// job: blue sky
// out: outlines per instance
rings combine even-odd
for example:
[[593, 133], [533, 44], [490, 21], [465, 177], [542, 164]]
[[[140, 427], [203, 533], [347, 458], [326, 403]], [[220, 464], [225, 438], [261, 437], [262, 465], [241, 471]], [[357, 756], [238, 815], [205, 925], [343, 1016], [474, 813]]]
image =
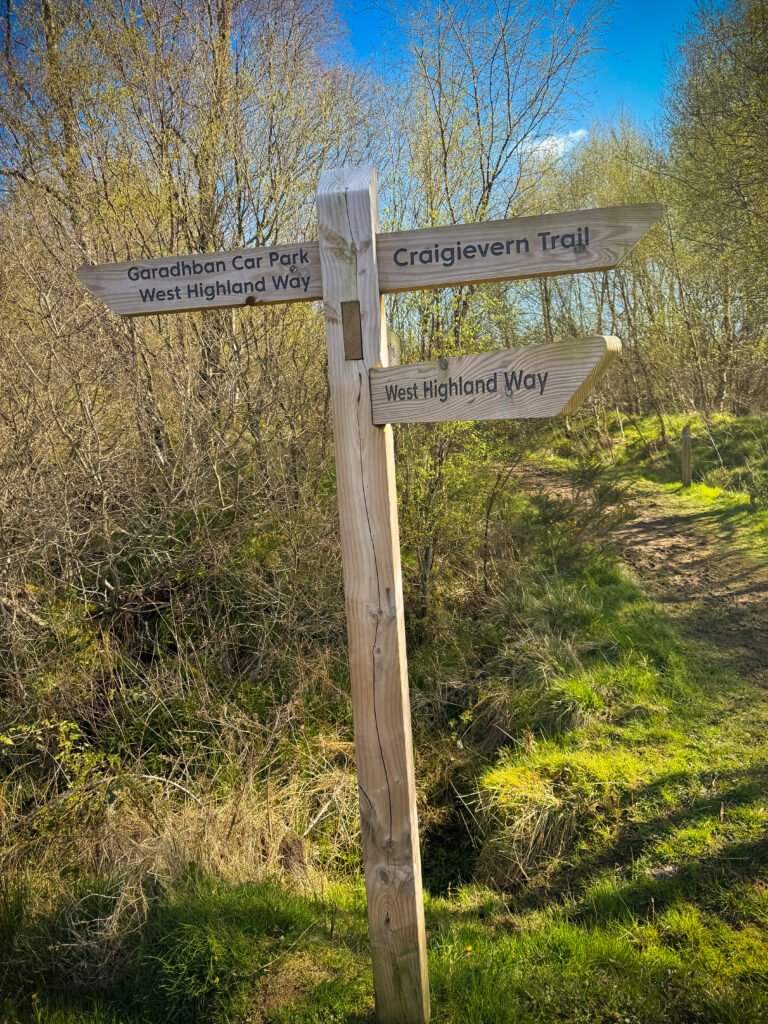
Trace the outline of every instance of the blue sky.
[[[613, 114], [620, 104], [637, 119], [644, 121], [652, 119], [656, 113], [666, 74], [667, 57], [675, 51], [679, 32], [692, 17], [694, 9], [693, 0], [618, 0], [613, 7], [613, 22], [604, 35], [605, 54], [600, 61], [600, 69], [583, 94], [590, 104], [593, 115], [600, 117]], [[364, 59], [379, 52], [389, 26], [388, 18], [368, 0], [340, 0], [339, 5], [350, 31], [350, 43], [359, 58]]]

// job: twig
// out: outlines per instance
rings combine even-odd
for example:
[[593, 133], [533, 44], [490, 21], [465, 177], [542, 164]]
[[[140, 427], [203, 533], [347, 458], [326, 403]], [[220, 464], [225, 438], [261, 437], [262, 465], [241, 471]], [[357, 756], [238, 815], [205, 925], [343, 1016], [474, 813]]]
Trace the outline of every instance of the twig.
[[0, 595], [0, 603], [5, 609], [13, 614], [28, 620], [39, 627], [52, 630], [54, 627], [36, 614], [25, 608], [9, 598]]
[[306, 838], [309, 833], [312, 829], [322, 818], [334, 800], [335, 794], [323, 805], [321, 810], [315, 818], [310, 823], [302, 834], [301, 839]]
[[142, 774], [140, 778], [150, 781], [155, 781], [163, 783], [178, 789], [188, 796], [202, 809], [204, 809], [203, 803], [188, 789], [179, 783], [173, 780], [154, 775]]

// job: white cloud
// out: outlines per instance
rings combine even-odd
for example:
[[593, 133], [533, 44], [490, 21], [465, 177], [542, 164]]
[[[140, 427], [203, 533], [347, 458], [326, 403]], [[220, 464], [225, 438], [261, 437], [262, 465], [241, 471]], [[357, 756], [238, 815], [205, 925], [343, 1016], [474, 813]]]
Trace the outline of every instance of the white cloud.
[[587, 136], [587, 129], [581, 128], [573, 131], [558, 135], [551, 135], [532, 145], [531, 150], [532, 155], [544, 157], [558, 157], [563, 155], [567, 152], [576, 144]]

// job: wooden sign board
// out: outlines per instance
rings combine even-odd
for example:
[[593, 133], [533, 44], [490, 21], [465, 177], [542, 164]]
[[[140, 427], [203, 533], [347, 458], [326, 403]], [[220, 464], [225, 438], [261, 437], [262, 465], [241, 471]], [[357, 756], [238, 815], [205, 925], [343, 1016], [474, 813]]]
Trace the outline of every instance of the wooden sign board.
[[[610, 269], [618, 264], [662, 213], [662, 205], [650, 203], [391, 233], [376, 234], [379, 291], [385, 293]], [[318, 241], [260, 248], [80, 267], [77, 274], [82, 283], [116, 313], [131, 316], [322, 299], [323, 290]]]
[[377, 235], [377, 255], [381, 292], [394, 292], [610, 269], [618, 264], [662, 214], [662, 204], [649, 203], [427, 229]]
[[597, 336], [571, 342], [490, 352], [385, 368], [374, 368], [369, 373], [373, 424], [553, 417], [570, 414], [578, 408], [621, 349], [620, 339], [612, 336]]
[[187, 255], [100, 265], [82, 265], [77, 272], [79, 280], [113, 311], [126, 316], [136, 316], [250, 305], [316, 300], [323, 297], [318, 242], [275, 245], [269, 248], [236, 250], [198, 255]]

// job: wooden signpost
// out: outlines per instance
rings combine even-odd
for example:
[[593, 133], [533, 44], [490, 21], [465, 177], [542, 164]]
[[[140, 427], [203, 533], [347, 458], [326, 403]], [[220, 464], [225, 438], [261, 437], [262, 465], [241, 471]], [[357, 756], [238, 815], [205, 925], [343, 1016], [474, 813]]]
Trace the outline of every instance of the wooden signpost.
[[691, 486], [691, 429], [690, 422], [684, 426], [682, 433], [682, 465], [681, 469], [682, 483], [683, 488], [687, 488]]
[[577, 407], [620, 349], [618, 338], [603, 337], [391, 367], [383, 301], [387, 292], [607, 269], [616, 265], [663, 212], [659, 204], [648, 204], [385, 234], [379, 233], [377, 185], [373, 167], [327, 170], [321, 177], [317, 198], [318, 242], [84, 267], [77, 272], [81, 281], [114, 312], [132, 316], [278, 302], [323, 299], [334, 430], [352, 698], [368, 914], [377, 1014], [382, 1024], [424, 1024], [429, 1018], [429, 993], [405, 641], [392, 423], [565, 415]]

